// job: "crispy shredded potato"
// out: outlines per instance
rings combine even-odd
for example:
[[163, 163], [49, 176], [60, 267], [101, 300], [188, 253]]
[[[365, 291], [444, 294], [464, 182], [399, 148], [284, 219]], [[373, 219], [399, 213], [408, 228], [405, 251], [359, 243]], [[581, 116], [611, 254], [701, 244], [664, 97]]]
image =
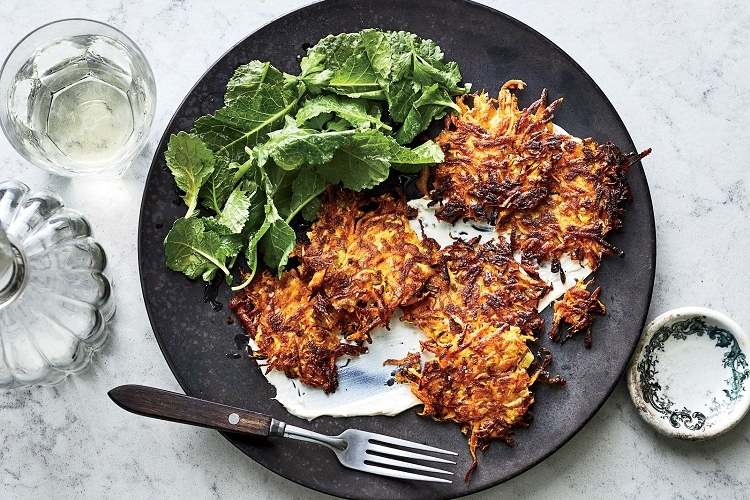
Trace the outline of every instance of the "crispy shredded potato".
[[404, 201], [385, 195], [372, 199], [350, 191], [336, 190], [330, 193], [317, 221], [308, 234], [310, 242], [298, 248], [297, 253], [301, 263], [299, 272], [315, 283], [319, 283], [319, 289], [335, 310], [347, 318], [342, 323], [343, 332], [347, 339], [359, 343], [370, 340], [369, 331], [378, 326], [386, 326], [397, 307], [411, 303], [423, 293], [425, 284], [435, 272], [433, 268], [437, 244], [428, 239], [421, 241], [409, 224], [408, 207]]
[[538, 302], [550, 289], [533, 267], [515, 261], [508, 246], [491, 242], [480, 244], [477, 238], [469, 241], [458, 240], [441, 252], [441, 273], [431, 280], [428, 286], [429, 294], [421, 301], [405, 310], [404, 319], [413, 323], [426, 332], [443, 332], [450, 336], [457, 326], [481, 319], [494, 325], [520, 326], [532, 332], [539, 331], [543, 326], [543, 322], [537, 311]]
[[434, 273], [433, 264], [435, 243], [431, 240], [420, 241], [408, 222], [407, 206], [403, 200], [386, 195], [371, 200], [350, 191], [334, 190], [328, 193], [319, 218], [308, 234], [309, 242], [299, 245], [295, 252], [300, 262], [299, 267], [288, 271], [279, 279], [267, 272], [262, 273], [252, 284], [232, 298], [230, 305], [245, 329], [258, 346], [254, 356], [267, 359], [268, 370], [276, 369], [309, 385], [331, 392], [337, 388], [336, 358], [345, 355], [355, 355], [366, 352], [365, 342], [370, 340], [369, 333], [374, 327], [387, 325], [395, 309], [413, 302], [424, 292], [425, 284]]
[[525, 88], [523, 82], [513, 80], [502, 86], [497, 100], [481, 93], [456, 99], [462, 113], [446, 117], [446, 127], [436, 140], [445, 151], [446, 160], [435, 168], [433, 199], [438, 204], [437, 217], [452, 222], [460, 218], [484, 219], [496, 225], [500, 233], [510, 233], [512, 248], [521, 252], [525, 259], [552, 260], [567, 254], [595, 269], [603, 256], [617, 253], [617, 249], [604, 240], [609, 232], [620, 227], [624, 203], [630, 196], [625, 174], [630, 165], [651, 152], [647, 150], [640, 154], [624, 154], [613, 144], [598, 145], [593, 139], [578, 140], [566, 134], [555, 134], [551, 120], [562, 99], [557, 100], [548, 105], [546, 92], [528, 108], [519, 111], [517, 99], [510, 90]]
[[395, 381], [401, 383], [407, 383], [418, 377], [421, 370], [421, 356], [419, 352], [408, 352], [404, 358], [396, 359], [386, 359], [383, 364], [384, 366], [391, 365], [396, 366], [394, 378]]
[[509, 91], [514, 88], [523, 89], [526, 84], [516, 80], [507, 82], [502, 88], [497, 100], [483, 93], [459, 97], [456, 101], [461, 113], [447, 116], [445, 127], [435, 141], [445, 150], [445, 161], [435, 169], [433, 199], [440, 202], [436, 213], [439, 218], [453, 222], [461, 218], [487, 220], [493, 223], [516, 210], [536, 207], [550, 192], [549, 173], [552, 169], [555, 156], [559, 155], [570, 138], [554, 135], [551, 121], [554, 112], [561, 102], [561, 98], [547, 107], [545, 94], [527, 109], [519, 110], [516, 96]]
[[477, 239], [469, 242], [458, 241], [442, 252], [441, 272], [430, 281], [430, 294], [421, 301], [404, 309], [403, 320], [417, 325], [429, 338], [422, 343], [423, 352], [431, 353], [435, 358], [427, 361], [420, 371], [412, 365], [408, 367], [407, 378], [411, 381], [414, 394], [425, 404], [421, 414], [458, 423], [469, 438], [469, 446], [474, 462], [468, 476], [477, 464], [476, 450], [487, 448], [491, 440], [496, 439], [512, 444], [512, 428], [525, 425], [524, 417], [534, 398], [530, 388], [542, 371], [546, 361], [531, 369], [534, 356], [526, 344], [543, 324], [536, 310], [539, 301], [550, 289], [532, 268], [513, 260], [510, 248], [490, 243], [479, 245]]
[[[598, 287], [592, 292], [587, 290], [589, 283], [580, 280], [574, 286], [565, 292], [563, 298], [554, 303], [553, 322], [549, 337], [554, 341], [563, 342], [575, 335], [584, 331], [584, 343], [587, 348], [591, 348], [592, 342], [591, 327], [595, 314], [602, 315], [606, 314], [606, 307], [599, 299], [602, 287]], [[568, 333], [564, 338], [560, 334], [560, 326], [563, 322], [568, 325]]]
[[283, 274], [280, 279], [265, 270], [252, 284], [230, 300], [230, 307], [236, 314], [245, 330], [259, 347], [253, 354], [257, 358], [266, 359], [268, 370], [282, 370], [289, 378], [299, 378], [303, 383], [332, 392], [337, 388], [337, 370], [335, 362], [338, 357], [345, 355], [355, 355], [365, 352], [366, 348], [342, 342], [340, 320], [322, 295], [313, 291], [300, 277], [295, 269]]

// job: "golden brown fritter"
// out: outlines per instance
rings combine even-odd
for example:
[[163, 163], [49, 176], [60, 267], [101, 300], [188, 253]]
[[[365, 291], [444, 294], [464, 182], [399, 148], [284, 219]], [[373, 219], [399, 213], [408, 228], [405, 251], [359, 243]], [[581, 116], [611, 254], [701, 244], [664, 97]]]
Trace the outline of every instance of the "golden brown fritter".
[[278, 278], [267, 271], [262, 273], [251, 285], [231, 298], [230, 308], [234, 311], [245, 330], [258, 346], [254, 357], [267, 360], [267, 370], [282, 370], [289, 378], [298, 378], [305, 384], [332, 392], [338, 385], [336, 362], [337, 358], [344, 355], [356, 355], [366, 351], [363, 347], [351, 345], [342, 341], [339, 319], [323, 296], [313, 291], [300, 277], [296, 270], [290, 270]]
[[418, 378], [412, 383], [412, 391], [424, 404], [422, 415], [431, 416], [436, 419], [456, 422], [468, 437], [468, 444], [473, 460], [472, 467], [466, 472], [466, 481], [477, 465], [477, 450], [487, 448], [492, 440], [499, 439], [509, 445], [513, 445], [512, 428], [527, 426], [526, 418], [528, 410], [534, 399], [531, 387], [541, 371], [529, 369], [535, 357], [526, 345], [534, 336], [522, 334], [518, 327], [501, 328], [478, 322], [464, 327], [459, 335], [454, 336], [452, 344], [440, 344], [434, 340], [423, 343], [423, 350], [434, 354], [435, 358], [425, 363]]
[[435, 272], [433, 268], [436, 244], [428, 239], [421, 241], [409, 224], [408, 207], [404, 201], [385, 194], [372, 200], [351, 191], [334, 190], [329, 193], [318, 219], [308, 234], [309, 242], [297, 249], [302, 275], [316, 284], [334, 309], [344, 316], [342, 330], [347, 339], [359, 343], [370, 340], [369, 333], [374, 327], [386, 325], [396, 309], [417, 299], [424, 290], [424, 285]]
[[[554, 302], [553, 323], [550, 333], [550, 338], [555, 341], [563, 342], [578, 333], [584, 332], [584, 344], [589, 349], [592, 344], [591, 327], [595, 314], [602, 315], [606, 314], [606, 307], [599, 299], [602, 287], [597, 287], [592, 293], [587, 290], [589, 283], [580, 280], [573, 287], [566, 291], [563, 298]], [[559, 329], [562, 322], [568, 325], [568, 333], [565, 337], [561, 337]]]
[[422, 350], [435, 356], [418, 371], [412, 366], [406, 371], [414, 393], [424, 404], [423, 415], [456, 422], [469, 437], [469, 447], [475, 462], [467, 477], [476, 464], [476, 449], [485, 449], [494, 438], [512, 444], [512, 428], [524, 425], [524, 417], [534, 398], [530, 388], [544, 367], [530, 368], [534, 358], [526, 343], [534, 338], [533, 332], [541, 327], [542, 321], [536, 310], [540, 299], [550, 289], [534, 270], [513, 260], [509, 248], [490, 243], [480, 245], [474, 239], [470, 242], [459, 241], [442, 251], [440, 272], [429, 283], [430, 294], [418, 303], [404, 308], [403, 320], [417, 325], [429, 338], [422, 343]]
[[604, 239], [610, 232], [621, 227], [625, 204], [631, 197], [625, 174], [631, 164], [651, 151], [646, 151], [640, 155], [625, 155], [613, 144], [600, 145], [591, 139], [586, 139], [570, 147], [556, 163], [551, 175], [553, 182], [550, 194], [537, 206], [531, 210], [515, 212], [497, 224], [497, 230], [502, 233], [510, 232], [513, 249], [519, 251], [527, 258], [532, 258], [540, 261], [558, 259], [565, 253], [594, 269], [598, 268], [601, 258], [620, 252]]
[[440, 252], [441, 266], [440, 272], [428, 284], [428, 295], [421, 301], [405, 309], [404, 320], [414, 323], [425, 332], [450, 332], [459, 325], [474, 321], [481, 317], [483, 321], [499, 326], [519, 326], [531, 332], [540, 330], [544, 323], [537, 311], [538, 302], [551, 288], [542, 280], [533, 267], [514, 261], [509, 247], [501, 242], [480, 244], [476, 238], [469, 241], [458, 240]]
[[568, 135], [554, 133], [552, 121], [554, 112], [561, 103], [559, 99], [548, 105], [546, 92], [528, 108], [519, 111], [517, 100], [510, 90], [524, 88], [523, 82], [511, 81], [502, 86], [497, 100], [481, 94], [456, 99], [462, 113], [446, 118], [446, 127], [436, 140], [445, 151], [446, 160], [435, 168], [433, 199], [438, 204], [437, 217], [454, 222], [460, 218], [483, 219], [495, 224], [501, 234], [510, 233], [512, 248], [522, 253], [525, 259], [552, 260], [568, 254], [596, 269], [602, 257], [618, 251], [604, 239], [609, 232], [620, 227], [624, 203], [630, 196], [625, 174], [630, 165], [651, 151], [647, 150], [639, 155], [623, 153], [612, 144], [598, 144], [591, 139], [578, 140]]
[[373, 200], [349, 191], [335, 189], [328, 193], [318, 220], [308, 234], [309, 241], [298, 246], [295, 252], [300, 262], [299, 266], [284, 273], [280, 279], [267, 272], [263, 273], [244, 290], [233, 297], [229, 305], [258, 347], [255, 357], [267, 359], [268, 369], [282, 370], [290, 378], [298, 378], [306, 384], [331, 392], [337, 388], [336, 358], [345, 355], [356, 355], [366, 351], [364, 344], [373, 328], [387, 324], [396, 308], [406, 305], [420, 297], [427, 281], [435, 272], [433, 265], [435, 244], [431, 239], [421, 242], [409, 224], [406, 202], [385, 194]]
[[440, 202], [437, 209], [438, 218], [453, 222], [461, 218], [484, 220], [494, 223], [517, 210], [534, 208], [549, 194], [551, 181], [549, 173], [571, 137], [554, 134], [551, 121], [555, 110], [561, 103], [560, 99], [547, 106], [545, 92], [540, 99], [524, 110], [519, 110], [516, 96], [509, 90], [525, 88], [524, 82], [513, 80], [503, 85], [496, 100], [485, 93], [459, 97], [456, 102], [462, 112], [447, 116], [444, 130], [435, 140], [445, 151], [445, 161], [435, 168], [433, 199]]

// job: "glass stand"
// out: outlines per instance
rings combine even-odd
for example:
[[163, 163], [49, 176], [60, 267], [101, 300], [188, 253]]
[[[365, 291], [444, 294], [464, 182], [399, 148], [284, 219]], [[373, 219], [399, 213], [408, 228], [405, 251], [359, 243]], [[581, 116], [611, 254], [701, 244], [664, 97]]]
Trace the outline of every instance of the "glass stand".
[[103, 273], [106, 263], [104, 251], [91, 237], [89, 225], [80, 214], [63, 206], [61, 199], [50, 193], [32, 193], [26, 185], [13, 181], [0, 182], [0, 389], [57, 383], [70, 374], [81, 371], [89, 364], [92, 353], [106, 341], [108, 323], [115, 311], [110, 282]]

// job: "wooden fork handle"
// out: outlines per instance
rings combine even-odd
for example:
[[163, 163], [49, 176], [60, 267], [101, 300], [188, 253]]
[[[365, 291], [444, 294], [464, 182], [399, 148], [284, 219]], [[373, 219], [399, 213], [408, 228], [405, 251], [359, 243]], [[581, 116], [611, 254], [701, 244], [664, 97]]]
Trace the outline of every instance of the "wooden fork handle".
[[225, 431], [248, 434], [265, 437], [282, 434], [284, 424], [267, 415], [155, 388], [137, 385], [122, 385], [111, 390], [107, 393], [113, 401], [125, 410], [144, 416]]

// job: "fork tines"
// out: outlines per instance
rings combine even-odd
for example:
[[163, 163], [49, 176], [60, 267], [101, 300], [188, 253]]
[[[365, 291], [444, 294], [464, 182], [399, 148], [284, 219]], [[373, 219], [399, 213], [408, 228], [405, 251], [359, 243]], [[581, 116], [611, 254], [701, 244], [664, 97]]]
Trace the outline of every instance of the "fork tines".
[[396, 447], [408, 448], [442, 454], [457, 456], [455, 452], [389, 436], [373, 433], [367, 433], [367, 439], [366, 456], [363, 470], [373, 473], [393, 477], [422, 481], [452, 483], [448, 479], [412, 473], [407, 471], [419, 471], [453, 476], [453, 472], [389, 457], [397, 457], [428, 462], [455, 464], [456, 462], [442, 458], [401, 449]]

